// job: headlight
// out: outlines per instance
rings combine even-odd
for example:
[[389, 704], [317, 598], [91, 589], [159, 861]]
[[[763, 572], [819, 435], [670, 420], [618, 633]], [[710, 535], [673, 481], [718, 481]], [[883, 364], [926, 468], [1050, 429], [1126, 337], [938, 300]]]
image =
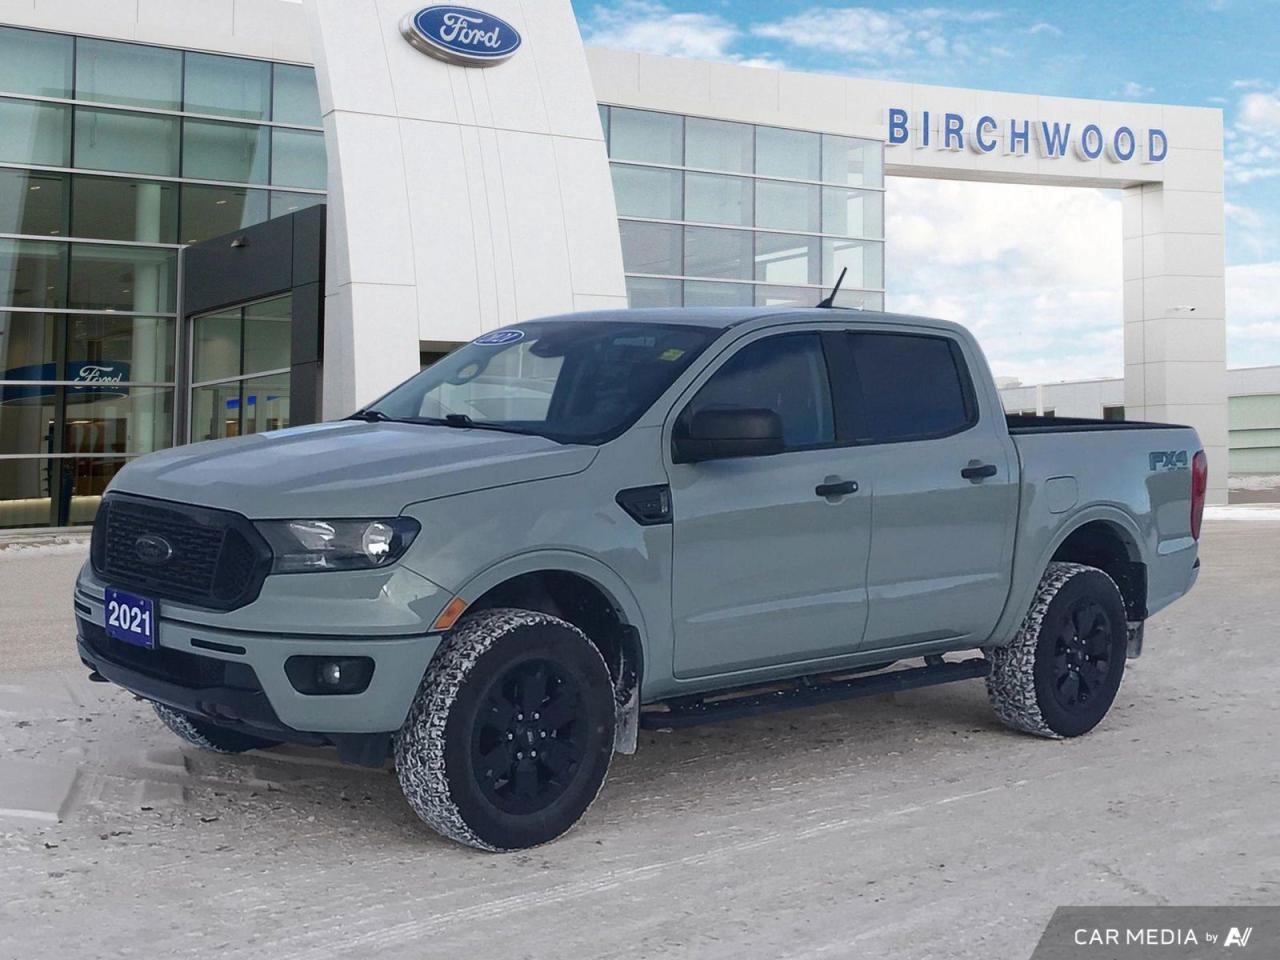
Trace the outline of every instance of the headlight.
[[298, 520], [257, 522], [257, 526], [269, 543], [274, 554], [273, 573], [369, 569], [387, 566], [401, 557], [420, 531], [418, 521], [405, 517], [374, 520]]

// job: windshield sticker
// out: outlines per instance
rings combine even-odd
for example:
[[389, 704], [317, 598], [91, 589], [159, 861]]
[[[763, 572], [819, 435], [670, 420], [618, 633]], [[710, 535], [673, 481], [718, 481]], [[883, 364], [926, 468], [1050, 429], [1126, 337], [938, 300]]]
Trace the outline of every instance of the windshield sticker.
[[472, 342], [478, 345], [508, 345], [521, 341], [525, 335], [522, 330], [514, 329], [492, 331], [483, 335]]
[[671, 348], [662, 352], [659, 356], [660, 360], [668, 362], [674, 362], [684, 355], [685, 351], [681, 349]]

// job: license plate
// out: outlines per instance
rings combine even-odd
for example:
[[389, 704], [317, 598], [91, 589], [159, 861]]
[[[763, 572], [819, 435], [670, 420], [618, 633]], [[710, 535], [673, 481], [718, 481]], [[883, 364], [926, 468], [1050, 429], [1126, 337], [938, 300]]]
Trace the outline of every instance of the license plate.
[[150, 649], [155, 648], [155, 621], [153, 601], [111, 588], [106, 588], [104, 594], [104, 606], [105, 630], [109, 636], [127, 643]]

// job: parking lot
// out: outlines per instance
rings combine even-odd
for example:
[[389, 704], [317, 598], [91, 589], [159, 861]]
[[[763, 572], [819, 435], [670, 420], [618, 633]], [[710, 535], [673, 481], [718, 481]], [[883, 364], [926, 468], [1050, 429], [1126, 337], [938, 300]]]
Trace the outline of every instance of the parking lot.
[[644, 733], [636, 756], [617, 757], [604, 791], [581, 825], [559, 841], [523, 854], [488, 855], [448, 843], [419, 824], [400, 797], [392, 772], [339, 767], [323, 752], [291, 748], [227, 758], [180, 746], [145, 706], [117, 688], [89, 683], [74, 651], [70, 590], [84, 542], [7, 545], [0, 553], [0, 958], [160, 957], [295, 958], [360, 957], [655, 958], [1027, 957], [1057, 904], [1280, 903], [1279, 712], [1280, 508], [1235, 506], [1209, 510], [1197, 590], [1149, 624], [1145, 656], [1131, 665], [1113, 713], [1092, 736], [1052, 743], [1014, 734], [996, 724], [980, 681], [915, 691], [675, 733]]

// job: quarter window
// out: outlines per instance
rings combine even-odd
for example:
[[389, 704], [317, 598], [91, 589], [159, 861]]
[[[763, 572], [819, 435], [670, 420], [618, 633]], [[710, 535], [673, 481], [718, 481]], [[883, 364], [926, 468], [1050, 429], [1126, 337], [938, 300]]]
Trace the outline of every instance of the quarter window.
[[784, 447], [787, 451], [834, 444], [834, 422], [828, 373], [820, 338], [815, 332], [774, 336], [756, 341], [740, 349], [702, 386], [680, 417], [686, 424], [696, 413], [710, 409], [768, 409], [778, 413], [782, 420]]
[[861, 443], [882, 443], [925, 439], [957, 433], [976, 422], [976, 410], [970, 380], [957, 346], [950, 339], [929, 336], [875, 333], [855, 333], [850, 336], [860, 395], [857, 441]]

